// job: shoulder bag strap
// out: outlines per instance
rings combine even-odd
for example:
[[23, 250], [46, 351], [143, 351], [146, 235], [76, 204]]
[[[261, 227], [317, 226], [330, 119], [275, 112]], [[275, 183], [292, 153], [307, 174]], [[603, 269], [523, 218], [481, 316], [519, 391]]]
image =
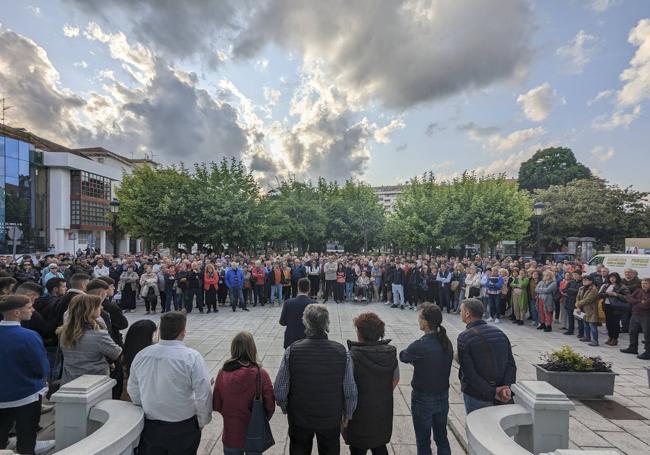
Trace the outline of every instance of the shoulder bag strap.
[[490, 348], [487, 342], [481, 332], [475, 328], [470, 329], [476, 334], [477, 334], [480, 339], [487, 356], [489, 363], [489, 369], [488, 373], [489, 375], [488, 381], [491, 386], [496, 386], [496, 379], [494, 373], [494, 365], [492, 353]]
[[260, 401], [261, 397], [261, 391], [262, 387], [261, 380], [261, 375], [259, 366], [257, 367], [256, 382], [256, 386], [255, 399]]

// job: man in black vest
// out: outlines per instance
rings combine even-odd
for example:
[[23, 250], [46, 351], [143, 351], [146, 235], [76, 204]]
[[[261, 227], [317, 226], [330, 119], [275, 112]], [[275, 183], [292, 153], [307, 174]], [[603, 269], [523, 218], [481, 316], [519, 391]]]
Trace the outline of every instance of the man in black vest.
[[354, 377], [352, 361], [344, 346], [328, 339], [327, 334], [329, 330], [329, 312], [324, 304], [310, 304], [304, 309], [303, 320], [307, 338], [295, 342], [287, 347], [274, 385], [274, 393], [278, 406], [288, 415], [290, 443], [290, 454], [295, 455], [308, 455], [312, 453], [313, 437], [317, 438], [319, 455], [340, 454], [340, 433], [341, 425], [346, 426], [354, 413], [357, 403], [357, 389]]
[[281, 316], [279, 321], [280, 325], [286, 327], [284, 335], [284, 347], [285, 349], [295, 341], [300, 340], [305, 338], [305, 327], [303, 323], [303, 314], [306, 307], [315, 302], [308, 296], [310, 289], [310, 280], [307, 278], [300, 278], [297, 284], [298, 294], [296, 298], [287, 300], [282, 308]]

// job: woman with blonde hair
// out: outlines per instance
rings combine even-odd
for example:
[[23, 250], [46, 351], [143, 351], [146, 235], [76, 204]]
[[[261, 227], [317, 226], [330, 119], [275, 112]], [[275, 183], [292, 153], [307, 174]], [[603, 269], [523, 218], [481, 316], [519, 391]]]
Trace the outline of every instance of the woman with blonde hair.
[[102, 309], [101, 305], [102, 301], [100, 296], [80, 294], [72, 299], [67, 311], [68, 317], [62, 326], [57, 329], [61, 349], [63, 356], [63, 369], [61, 385], [71, 381], [85, 374], [109, 376], [110, 366], [107, 358], [114, 361], [121, 355], [122, 348], [114, 342], [105, 327], [98, 322]]
[[231, 342], [231, 358], [226, 361], [216, 377], [213, 394], [213, 410], [219, 412], [223, 417], [224, 427], [222, 437], [225, 454], [244, 454], [247, 428], [251, 417], [252, 402], [258, 392], [258, 384], [260, 384], [259, 393], [264, 405], [267, 419], [271, 418], [275, 409], [275, 401], [271, 380], [267, 371], [261, 368], [254, 339], [251, 333], [244, 331], [236, 335]]

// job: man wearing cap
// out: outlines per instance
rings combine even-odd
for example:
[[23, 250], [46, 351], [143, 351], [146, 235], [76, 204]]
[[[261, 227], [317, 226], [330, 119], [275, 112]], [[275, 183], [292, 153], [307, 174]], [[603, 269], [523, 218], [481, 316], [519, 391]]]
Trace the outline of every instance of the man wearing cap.
[[40, 452], [49, 450], [54, 447], [54, 441], [35, 441], [40, 420], [42, 395], [47, 391], [45, 380], [49, 372], [49, 363], [42, 339], [35, 331], [21, 327], [21, 322], [30, 320], [33, 312], [32, 303], [28, 297], [20, 295], [12, 295], [0, 298], [0, 311], [5, 319], [0, 322], [0, 392], [0, 449], [7, 448], [9, 432], [14, 424], [17, 437], [16, 451], [22, 454], [35, 454], [36, 448]]

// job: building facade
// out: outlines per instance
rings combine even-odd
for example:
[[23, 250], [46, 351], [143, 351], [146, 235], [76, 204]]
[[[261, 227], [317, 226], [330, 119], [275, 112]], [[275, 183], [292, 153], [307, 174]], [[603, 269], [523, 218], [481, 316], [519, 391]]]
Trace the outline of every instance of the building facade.
[[402, 191], [403, 186], [399, 185], [393, 186], [386, 186], [372, 187], [378, 197], [379, 201], [387, 212], [392, 212], [397, 198]]
[[79, 249], [96, 248], [103, 252], [113, 253], [115, 242], [118, 253], [140, 251], [140, 242], [135, 239], [113, 237], [112, 230], [111, 201], [124, 173], [130, 173], [136, 166], [156, 163], [146, 160], [131, 160], [102, 148], [82, 149], [71, 149], [41, 138], [22, 129], [11, 128], [0, 124], [0, 173], [0, 254], [27, 253], [42, 251], [71, 252]]

